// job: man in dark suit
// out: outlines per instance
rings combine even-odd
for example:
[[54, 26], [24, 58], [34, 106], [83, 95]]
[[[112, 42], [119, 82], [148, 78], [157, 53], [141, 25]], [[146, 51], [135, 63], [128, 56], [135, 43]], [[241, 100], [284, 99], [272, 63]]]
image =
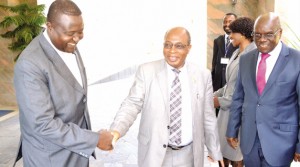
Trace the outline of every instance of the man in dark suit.
[[225, 33], [224, 35], [221, 35], [214, 40], [213, 50], [212, 71], [211, 70], [212, 76], [213, 90], [216, 91], [224, 86], [226, 82], [225, 75], [226, 67], [230, 57], [231, 57], [232, 53], [238, 48], [233, 46], [230, 42], [229, 37], [230, 31], [229, 27], [230, 23], [236, 19], [238, 17], [233, 13], [228, 13], [224, 16], [223, 23], [223, 29]]
[[271, 13], [261, 15], [257, 18], [254, 27], [253, 37], [257, 48], [240, 58], [239, 72], [232, 103], [227, 131], [227, 142], [235, 149], [238, 143], [238, 132], [241, 127], [240, 141], [241, 149], [246, 167], [289, 167], [293, 159], [298, 162], [300, 158], [299, 108], [300, 100], [299, 96], [300, 92], [300, 52], [289, 47], [280, 41], [282, 31], [278, 15]]
[[89, 157], [93, 154], [96, 147], [106, 150], [112, 150], [111, 141], [113, 137], [110, 132], [106, 131], [96, 132], [91, 131], [91, 126], [87, 104], [87, 82], [85, 70], [81, 57], [77, 48], [77, 44], [83, 37], [83, 32], [84, 26], [81, 11], [75, 3], [70, 0], [56, 0], [51, 5], [47, 17], [46, 30], [33, 40], [21, 54], [15, 66], [14, 77], [14, 82], [20, 114], [21, 142], [18, 157], [23, 156], [23, 163], [24, 167], [87, 167], [89, 164]]

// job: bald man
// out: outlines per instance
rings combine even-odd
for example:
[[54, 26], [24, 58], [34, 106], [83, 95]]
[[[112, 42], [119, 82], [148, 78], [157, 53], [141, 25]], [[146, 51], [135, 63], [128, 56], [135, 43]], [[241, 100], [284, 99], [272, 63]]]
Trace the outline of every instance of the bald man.
[[[199, 66], [186, 62], [186, 58], [191, 48], [191, 40], [189, 32], [184, 27], [176, 27], [169, 30], [165, 35], [163, 46], [164, 59], [159, 60], [143, 64], [138, 68], [135, 79], [128, 96], [123, 102], [111, 126], [111, 130], [123, 137], [137, 117], [140, 112], [141, 114], [140, 124], [138, 138], [138, 166], [143, 167], [160, 167], [164, 166], [169, 167], [177, 166], [184, 167], [204, 167], [204, 144], [207, 146], [209, 154], [214, 160], [220, 160], [222, 159], [217, 128], [217, 124], [212, 100], [213, 92], [210, 72], [206, 69], [200, 69]], [[181, 91], [176, 94], [171, 94], [173, 80], [177, 78], [176, 83], [180, 82]], [[177, 118], [178, 123], [177, 130], [173, 125], [175, 121], [171, 118]], [[174, 110], [171, 111], [171, 107], [177, 110], [178, 116], [172, 116]], [[180, 94], [180, 100], [175, 100], [171, 97], [176, 97]], [[172, 105], [174, 101], [179, 102], [174, 106]], [[176, 135], [179, 130], [180, 134]]]
[[300, 156], [299, 109], [300, 100], [299, 98], [300, 88], [300, 52], [287, 46], [280, 40], [282, 33], [279, 16], [274, 13], [267, 13], [258, 17], [255, 22], [253, 36], [257, 48], [240, 58], [240, 68], [230, 113], [227, 130], [228, 143], [234, 148], [236, 148], [238, 141], [237, 137], [239, 128], [241, 128], [240, 144], [246, 167], [289, 167], [293, 159], [296, 161], [300, 161]]

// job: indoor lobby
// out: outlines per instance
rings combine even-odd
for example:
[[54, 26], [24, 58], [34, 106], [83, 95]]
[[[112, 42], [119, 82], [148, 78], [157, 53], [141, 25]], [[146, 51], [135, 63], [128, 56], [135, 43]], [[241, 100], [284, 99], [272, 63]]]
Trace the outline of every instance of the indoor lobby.
[[[175, 26], [183, 26], [189, 30], [192, 38], [192, 47], [187, 60], [210, 70], [213, 52], [213, 40], [223, 33], [222, 23], [224, 15], [230, 11], [240, 16], [245, 16], [255, 19], [263, 13], [272, 12], [278, 13], [281, 19], [283, 32], [281, 40], [289, 46], [300, 50], [300, 27], [296, 20], [300, 13], [299, 8], [300, 0], [172, 0], [154, 0], [150, 1], [142, 0], [119, 0], [107, 1], [91, 0], [87, 1], [79, 0], [73, 0], [81, 9], [85, 25], [83, 38], [78, 45], [86, 69], [88, 84], [88, 104], [93, 132], [102, 129], [109, 129], [115, 115], [133, 83], [135, 73], [139, 65], [147, 62], [163, 58], [163, 41], [166, 30]], [[11, 41], [0, 37], [0, 163], [0, 167], [11, 167], [17, 154], [20, 136], [19, 113], [15, 95], [13, 79], [14, 73], [14, 59], [18, 53], [10, 51], [7, 47]], [[95, 149], [97, 159], [90, 158], [90, 167], [137, 167], [137, 137], [139, 128], [140, 118], [139, 116], [127, 134], [118, 141], [113, 151], [103, 151]], [[32, 5], [45, 4], [45, 15], [53, 0], [0, 0], [0, 5], [15, 5], [26, 2]], [[206, 159], [205, 167], [218, 167], [217, 162], [211, 163]], [[0, 20], [11, 13], [0, 9]], [[292, 162], [292, 167], [300, 166], [300, 162]], [[23, 167], [20, 160], [16, 166]], [[6, 31], [0, 27], [0, 34]]]

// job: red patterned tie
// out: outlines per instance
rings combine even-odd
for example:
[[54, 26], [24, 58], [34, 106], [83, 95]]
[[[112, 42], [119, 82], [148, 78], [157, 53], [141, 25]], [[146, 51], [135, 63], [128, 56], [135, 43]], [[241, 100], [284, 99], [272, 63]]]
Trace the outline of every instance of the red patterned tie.
[[270, 55], [267, 53], [262, 53], [261, 55], [261, 59], [258, 66], [256, 81], [259, 95], [261, 95], [264, 89], [266, 82], [265, 78], [266, 68], [266, 60]]

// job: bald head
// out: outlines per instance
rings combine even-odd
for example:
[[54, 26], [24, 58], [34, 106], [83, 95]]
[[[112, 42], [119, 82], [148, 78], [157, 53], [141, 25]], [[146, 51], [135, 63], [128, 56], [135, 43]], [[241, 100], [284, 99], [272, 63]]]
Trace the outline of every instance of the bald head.
[[258, 17], [255, 22], [254, 27], [254, 41], [258, 49], [261, 53], [269, 53], [273, 51], [280, 41], [280, 40], [282, 33], [279, 16], [273, 12], [269, 12]]
[[174, 27], [167, 31], [164, 38], [164, 47], [163, 52], [165, 59], [166, 62], [171, 66], [178, 69], [182, 68], [185, 63], [185, 60], [191, 48], [190, 42], [191, 44], [191, 39], [188, 30], [182, 27]]
[[191, 41], [191, 39], [189, 31], [183, 27], [175, 27], [173, 28], [172, 28], [166, 32], [164, 39], [166, 40], [166, 38], [169, 34], [174, 33], [180, 35], [186, 36], [187, 38], [187, 44], [190, 45]]
[[271, 27], [277, 29], [281, 28], [280, 20], [278, 15], [272, 12], [270, 12], [259, 16], [256, 20], [254, 27], [263, 25], [263, 26], [267, 27]]

